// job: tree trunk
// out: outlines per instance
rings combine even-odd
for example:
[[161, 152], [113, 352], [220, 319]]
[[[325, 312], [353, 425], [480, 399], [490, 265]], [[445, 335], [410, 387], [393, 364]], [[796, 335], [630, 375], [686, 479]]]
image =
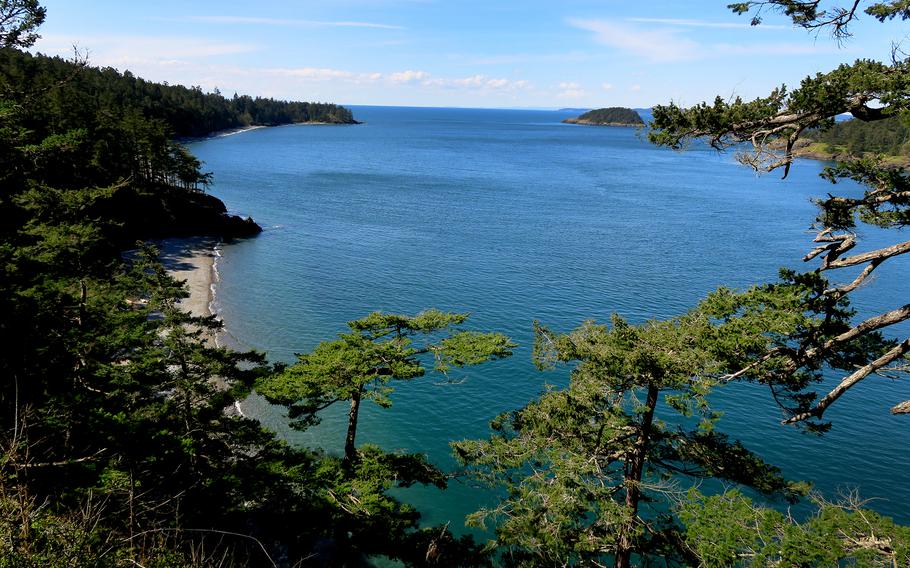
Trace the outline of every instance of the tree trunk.
[[355, 441], [360, 401], [361, 401], [362, 390], [358, 389], [352, 395], [349, 413], [349, 420], [345, 446], [344, 465], [348, 467], [353, 464], [356, 457]]
[[649, 385], [647, 393], [646, 407], [641, 421], [639, 433], [632, 450], [625, 464], [625, 480], [626, 492], [625, 503], [626, 511], [630, 516], [630, 520], [621, 527], [617, 542], [617, 548], [615, 562], [615, 568], [630, 568], [633, 547], [632, 534], [637, 516], [638, 505], [641, 498], [641, 489], [640, 484], [643, 474], [645, 460], [659, 389], [653, 385]]

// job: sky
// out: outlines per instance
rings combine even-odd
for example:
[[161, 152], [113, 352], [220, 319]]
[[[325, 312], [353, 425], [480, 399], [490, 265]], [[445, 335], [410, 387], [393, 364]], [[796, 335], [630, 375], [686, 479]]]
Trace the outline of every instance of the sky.
[[614, 106], [644, 107], [671, 102], [687, 106], [716, 98], [765, 96], [779, 84], [796, 85], [804, 77], [859, 58], [890, 59], [892, 42], [910, 43], [906, 22], [880, 23], [865, 16], [853, 27], [854, 37], [840, 45], [829, 37], [793, 27], [789, 21], [769, 13], [763, 25], [752, 27], [747, 16], [736, 16], [726, 9], [727, 0], [651, 0], [647, 2], [624, 0], [260, 0], [256, 2], [193, 0], [117, 1], [107, 0], [42, 0], [49, 14], [32, 51], [71, 57], [75, 48], [95, 66], [128, 70], [146, 79], [232, 93], [343, 104], [504, 108], [588, 108]]

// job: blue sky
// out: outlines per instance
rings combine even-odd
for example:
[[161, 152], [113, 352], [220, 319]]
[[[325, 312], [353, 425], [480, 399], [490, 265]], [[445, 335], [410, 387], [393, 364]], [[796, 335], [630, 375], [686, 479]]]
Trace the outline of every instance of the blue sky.
[[728, 1], [681, 0], [640, 2], [621, 0], [504, 1], [492, 0], [261, 0], [257, 2], [157, 0], [153, 2], [44, 0], [48, 15], [34, 50], [55, 55], [71, 55], [75, 44], [94, 65], [115, 67], [152, 80], [262, 96], [356, 104], [481, 107], [557, 107], [648, 106], [673, 101], [688, 105], [719, 96], [751, 98], [764, 95], [782, 82], [792, 85], [804, 77], [859, 58], [888, 59], [892, 41], [907, 40], [908, 26], [901, 22], [881, 24], [865, 16], [854, 28], [854, 37], [840, 47], [828, 37], [797, 29], [781, 18], [768, 16], [765, 25], [754, 27], [725, 8]]

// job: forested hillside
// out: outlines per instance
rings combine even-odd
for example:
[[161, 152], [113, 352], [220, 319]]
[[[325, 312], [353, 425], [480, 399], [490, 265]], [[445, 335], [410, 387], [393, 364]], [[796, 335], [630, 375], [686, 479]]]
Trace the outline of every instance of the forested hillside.
[[355, 123], [349, 109], [332, 104], [278, 101], [239, 95], [230, 99], [194, 88], [156, 83], [108, 68], [99, 70], [81, 62], [31, 55], [12, 48], [0, 49], [0, 68], [6, 104], [5, 123], [26, 163], [6, 169], [6, 175], [64, 189], [105, 186], [110, 188], [104, 197], [95, 201], [88, 210], [109, 222], [104, 234], [111, 243], [122, 248], [138, 238], [203, 234], [239, 236], [257, 233], [257, 225], [226, 216], [221, 202], [203, 193], [212, 176], [175, 138], [204, 135], [218, 130], [255, 124], [268, 125], [302, 122]]
[[808, 134], [807, 138], [822, 145], [819, 150], [835, 154], [844, 154], [856, 156], [862, 156], [867, 153], [897, 156], [910, 160], [910, 126], [905, 118], [894, 116], [884, 120], [871, 122], [854, 119], [834, 124], [830, 129], [814, 131]]
[[238, 415], [233, 408], [271, 368], [258, 353], [240, 353], [214, 346], [208, 339], [221, 325], [214, 317], [192, 317], [177, 305], [188, 292], [161, 267], [153, 248], [139, 244], [139, 253], [124, 260], [122, 250], [137, 247], [136, 238], [190, 234], [240, 235], [257, 231], [255, 223], [225, 216], [222, 202], [203, 193], [212, 175], [174, 137], [247, 124], [308, 120], [351, 122], [350, 112], [338, 106], [236, 97], [230, 100], [194, 89], [152, 83], [113, 70], [25, 54], [45, 13], [35, 0], [0, 2], [0, 353], [0, 567], [85, 566], [290, 566], [307, 559], [326, 565], [355, 565], [364, 554], [383, 554], [422, 563], [430, 546], [444, 559], [451, 544], [468, 565], [474, 557], [444, 529], [413, 531], [420, 515], [385, 493], [392, 486], [428, 483], [444, 487], [446, 478], [421, 458], [361, 446], [356, 463], [343, 463], [339, 457], [289, 447], [257, 422]]
[[66, 112], [68, 116], [84, 121], [95, 111], [116, 115], [140, 115], [145, 119], [160, 121], [169, 135], [175, 137], [198, 137], [220, 130], [256, 125], [275, 125], [304, 122], [319, 122], [345, 124], [356, 123], [349, 109], [334, 104], [309, 102], [291, 102], [245, 95], [226, 98], [217, 92], [205, 93], [201, 88], [152, 82], [136, 77], [128, 71], [122, 73], [112, 68], [97, 68], [56, 57], [33, 55], [17, 50], [4, 50], [0, 60], [0, 66], [4, 75], [15, 81], [40, 87], [66, 80], [66, 86], [58, 92], [58, 110]]

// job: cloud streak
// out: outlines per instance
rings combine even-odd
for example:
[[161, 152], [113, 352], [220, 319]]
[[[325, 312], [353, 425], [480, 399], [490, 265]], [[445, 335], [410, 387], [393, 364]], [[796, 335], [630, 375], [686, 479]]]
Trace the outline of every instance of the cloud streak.
[[421, 86], [454, 89], [498, 91], [505, 90], [520, 90], [532, 88], [531, 82], [524, 80], [512, 80], [504, 78], [495, 78], [480, 74], [459, 78], [432, 78], [422, 81]]
[[[623, 21], [571, 19], [567, 22], [575, 28], [593, 32], [595, 42], [656, 63], [662, 63], [724, 58], [734, 56], [756, 56], [777, 55], [798, 56], [837, 52], [839, 47], [832, 45], [810, 45], [799, 43], [783, 43], [779, 41], [749, 44], [716, 42], [712, 43], [700, 43], [685, 36], [686, 28], [712, 27], [723, 28], [736, 27], [741, 25], [695, 20], [652, 18], [628, 18]], [[662, 24], [658, 27], [648, 27], [636, 25], [628, 22]]]
[[429, 78], [430, 74], [424, 71], [405, 70], [407, 71], [404, 71], [392, 73], [389, 78], [393, 83], [413, 83], [424, 80]]
[[597, 42], [644, 58], [654, 62], [672, 62], [698, 59], [703, 56], [702, 48], [698, 43], [683, 37], [681, 30], [669, 28], [659, 28], [647, 29], [607, 20], [589, 20], [573, 18], [567, 21], [573, 27], [594, 33], [594, 37]]

